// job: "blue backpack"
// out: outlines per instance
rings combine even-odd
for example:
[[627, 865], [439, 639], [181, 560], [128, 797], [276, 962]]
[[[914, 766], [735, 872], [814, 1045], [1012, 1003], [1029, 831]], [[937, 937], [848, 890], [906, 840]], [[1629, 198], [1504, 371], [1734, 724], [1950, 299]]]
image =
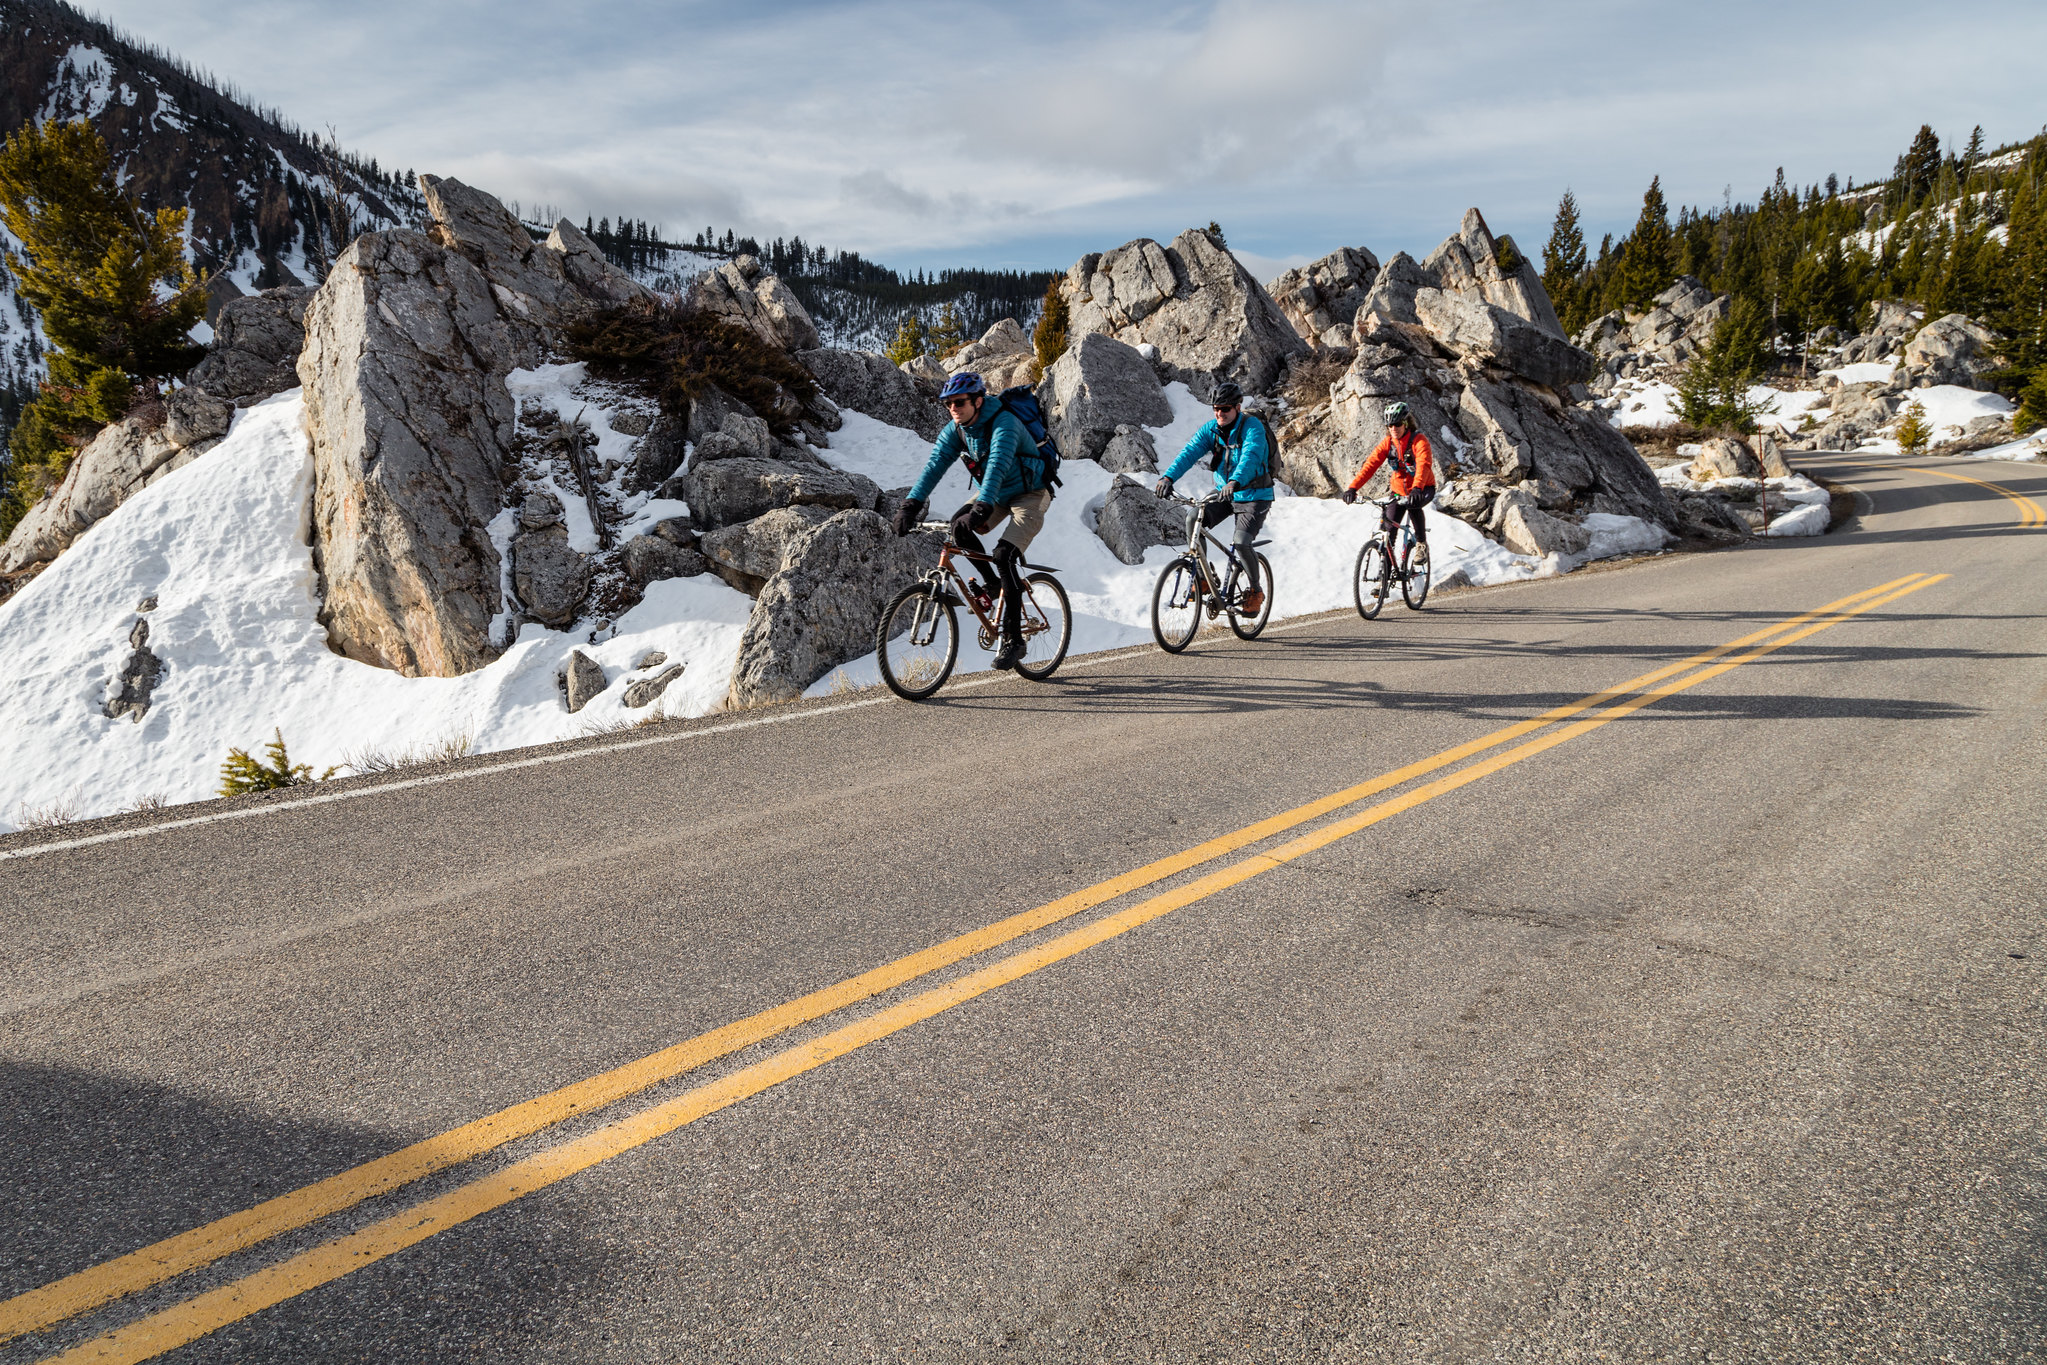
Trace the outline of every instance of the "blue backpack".
[[1059, 486], [1058, 470], [1062, 456], [1049, 432], [1044, 411], [1032, 385], [1018, 385], [1002, 391], [997, 400], [1000, 406], [1015, 415], [1023, 424], [1037, 446], [1039, 459], [1044, 469], [1043, 488], [1050, 489]]

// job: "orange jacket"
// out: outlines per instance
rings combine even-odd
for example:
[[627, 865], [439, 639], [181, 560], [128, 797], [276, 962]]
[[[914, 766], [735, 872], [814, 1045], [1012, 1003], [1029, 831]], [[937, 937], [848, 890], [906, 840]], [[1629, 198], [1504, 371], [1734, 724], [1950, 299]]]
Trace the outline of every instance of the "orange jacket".
[[1435, 487], [1431, 445], [1426, 436], [1413, 431], [1398, 453], [1394, 454], [1392, 433], [1389, 429], [1349, 486], [1353, 489], [1360, 489], [1392, 454], [1391, 492], [1399, 496], [1405, 496], [1418, 489]]

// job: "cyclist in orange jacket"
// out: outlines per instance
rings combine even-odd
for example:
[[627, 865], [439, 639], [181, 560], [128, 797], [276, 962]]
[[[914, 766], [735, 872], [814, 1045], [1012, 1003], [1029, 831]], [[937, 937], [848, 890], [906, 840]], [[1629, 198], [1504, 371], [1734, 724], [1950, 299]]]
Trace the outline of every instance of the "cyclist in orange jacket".
[[1426, 545], [1425, 507], [1434, 499], [1436, 488], [1430, 440], [1415, 430], [1408, 404], [1398, 401], [1387, 404], [1383, 411], [1387, 432], [1341, 496], [1345, 504], [1355, 503], [1360, 489], [1384, 463], [1391, 462], [1390, 478], [1392, 498], [1383, 511], [1383, 525], [1390, 542], [1403, 514], [1409, 516], [1416, 544]]

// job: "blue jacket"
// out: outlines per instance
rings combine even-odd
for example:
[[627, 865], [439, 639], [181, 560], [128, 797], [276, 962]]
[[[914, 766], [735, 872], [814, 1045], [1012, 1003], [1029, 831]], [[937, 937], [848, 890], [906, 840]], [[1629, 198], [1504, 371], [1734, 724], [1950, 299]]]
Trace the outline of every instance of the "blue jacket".
[[979, 421], [964, 430], [955, 422], [948, 423], [936, 439], [925, 468], [907, 496], [913, 501], [924, 502], [954, 461], [964, 456], [973, 479], [972, 499], [1001, 508], [1022, 494], [1044, 488], [1044, 467], [1036, 445], [1021, 420], [990, 396], [983, 404]]
[[1264, 420], [1242, 411], [1226, 432], [1211, 418], [1186, 445], [1163, 475], [1176, 480], [1199, 460], [1220, 449], [1222, 456], [1214, 476], [1217, 490], [1229, 481], [1237, 484], [1234, 502], [1272, 501], [1272, 455]]

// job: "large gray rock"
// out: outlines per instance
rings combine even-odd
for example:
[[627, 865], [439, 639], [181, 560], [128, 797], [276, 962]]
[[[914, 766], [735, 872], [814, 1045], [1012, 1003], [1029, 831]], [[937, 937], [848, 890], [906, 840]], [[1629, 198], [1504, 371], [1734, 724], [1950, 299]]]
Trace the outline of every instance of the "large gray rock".
[[184, 386], [175, 390], [165, 398], [163, 436], [175, 445], [184, 448], [218, 440], [227, 434], [231, 426], [235, 410], [233, 402], [193, 386]]
[[[1532, 261], [1513, 247], [1511, 239], [1495, 239], [1478, 208], [1467, 209], [1459, 233], [1443, 242], [1422, 264], [1422, 269], [1436, 279], [1439, 288], [1472, 296], [1516, 316], [1529, 325], [1561, 341], [1565, 334]], [[1503, 257], [1516, 257], [1512, 269], [1502, 264]]]
[[102, 714], [111, 720], [125, 715], [138, 724], [148, 712], [154, 690], [164, 673], [163, 661], [148, 648], [149, 628], [147, 620], [139, 618], [132, 625], [129, 636], [130, 651], [114, 680], [114, 695], [103, 704]]
[[1701, 482], [1730, 478], [1760, 478], [1764, 472], [1760, 461], [1745, 444], [1730, 438], [1714, 438], [1703, 442], [1700, 453], [1694, 457], [1686, 472], [1691, 479]]
[[1590, 535], [1582, 526], [1542, 511], [1529, 500], [1503, 498], [1497, 526], [1500, 541], [1509, 549], [1518, 554], [1541, 557], [1552, 554], [1573, 555], [1582, 553], [1590, 546]]
[[710, 566], [705, 556], [695, 549], [678, 545], [659, 535], [646, 534], [635, 537], [626, 544], [623, 557], [623, 565], [629, 578], [642, 585], [674, 578], [697, 576], [709, 570]]
[[179, 447], [162, 428], [152, 426], [140, 418], [127, 418], [106, 427], [76, 455], [62, 482], [49, 494], [30, 508], [0, 548], [0, 575], [18, 575], [50, 563], [80, 535], [144, 487], [189, 462], [213, 444], [210, 439], [192, 447]]
[[701, 538], [698, 546], [710, 569], [731, 586], [757, 597], [767, 580], [786, 566], [790, 547], [816, 527], [839, 513], [835, 508], [811, 505], [800, 505], [771, 510], [751, 520], [710, 531]]
[[1366, 337], [1383, 324], [1420, 325], [1415, 309], [1416, 293], [1422, 288], [1439, 288], [1439, 281], [1404, 252], [1397, 252], [1384, 263], [1354, 317], [1354, 331], [1360, 345], [1366, 344]]
[[1415, 293], [1416, 314], [1435, 340], [1457, 356], [1493, 365], [1547, 388], [1560, 389], [1590, 377], [1594, 357], [1550, 331], [1530, 324], [1507, 310], [1469, 294], [1458, 294], [1425, 287]]
[[696, 278], [688, 296], [692, 306], [718, 314], [733, 323], [750, 330], [770, 344], [793, 352], [815, 349], [822, 343], [813, 320], [787, 285], [752, 256], [742, 255]]
[[1159, 468], [1156, 440], [1149, 430], [1139, 426], [1119, 425], [1097, 458], [1103, 468], [1113, 473], [1142, 474], [1156, 474]]
[[630, 487], [635, 490], [655, 489], [676, 473], [683, 461], [686, 443], [686, 423], [673, 413], [662, 412], [654, 418], [636, 440], [632, 449]]
[[1945, 384], [1975, 387], [1979, 377], [1996, 366], [1992, 354], [1998, 340], [1990, 329], [1963, 314], [1953, 313], [1930, 322], [1904, 348], [1904, 366], [1915, 382], [1922, 385]]
[[1152, 490], [1156, 481], [1143, 482], [1119, 475], [1108, 492], [1096, 524], [1096, 534], [1120, 561], [1134, 565], [1142, 562], [1145, 551], [1154, 546], [1183, 544], [1186, 538], [1188, 509], [1180, 504], [1158, 498]]
[[1071, 335], [1103, 334], [1133, 346], [1147, 343], [1157, 347], [1164, 371], [1204, 394], [1213, 380], [1231, 379], [1253, 392], [1264, 392], [1280, 378], [1289, 357], [1306, 353], [1308, 347], [1273, 300], [1232, 255], [1204, 232], [1189, 230], [1165, 247], [1150, 239], [1139, 239], [1105, 254], [1083, 256], [1059, 284], [1069, 306]]
[[1031, 338], [1014, 319], [1004, 318], [992, 325], [982, 337], [940, 361], [949, 375], [969, 370], [979, 374], [993, 393], [1017, 385], [1036, 383], [1040, 377], [1039, 364]]
[[835, 666], [873, 652], [873, 634], [883, 608], [895, 594], [936, 563], [941, 537], [928, 531], [898, 538], [876, 512], [860, 510], [839, 513], [787, 542], [783, 566], [764, 584], [741, 641], [727, 705], [743, 707], [793, 699]]
[[819, 465], [794, 465], [782, 461], [739, 457], [697, 462], [675, 482], [689, 506], [694, 525], [709, 530], [749, 521], [778, 507], [817, 506], [837, 510], [874, 508], [881, 489], [864, 476]]
[[184, 376], [184, 384], [239, 406], [248, 406], [299, 385], [295, 364], [304, 344], [304, 316], [315, 291], [309, 287], [288, 286], [232, 299], [223, 304], [215, 324], [215, 337], [206, 357]]
[[850, 408], [887, 424], [912, 430], [927, 440], [934, 440], [947, 421], [945, 412], [914, 379], [876, 352], [829, 349], [812, 349], [799, 352], [796, 358], [809, 370], [824, 393], [841, 407]]
[[632, 709], [644, 708], [658, 699], [672, 682], [681, 677], [685, 670], [685, 664], [677, 663], [668, 666], [653, 676], [632, 682], [626, 688], [621, 699], [624, 707]]
[[503, 379], [512, 368], [537, 364], [544, 355], [540, 330], [526, 321], [507, 322], [483, 272], [466, 257], [407, 229], [364, 234], [340, 258], [307, 314], [307, 344], [299, 362], [314, 463], [313, 538], [325, 588], [322, 618], [339, 653], [413, 676], [455, 676], [481, 666], [497, 655], [487, 628], [500, 607], [498, 555], [485, 529], [501, 503], [500, 481], [517, 415]]
[[545, 244], [560, 256], [563, 275], [581, 296], [602, 304], [623, 304], [651, 299], [654, 292], [633, 279], [606, 258], [599, 247], [569, 221], [564, 219], [557, 222]]
[[1052, 366], [1044, 388], [1049, 428], [1064, 457], [1097, 459], [1122, 426], [1164, 426], [1173, 419], [1170, 406], [1152, 365], [1132, 347], [1100, 333], [1083, 333]]
[[587, 703], [605, 690], [607, 683], [602, 667], [581, 650], [577, 649], [571, 651], [562, 676], [562, 687], [568, 710], [572, 713], [580, 711]]
[[1379, 262], [1368, 249], [1344, 247], [1310, 264], [1286, 271], [1268, 286], [1271, 297], [1301, 337], [1312, 344], [1318, 343], [1333, 327], [1349, 331], [1379, 272]]
[[571, 625], [588, 590], [592, 571], [587, 559], [568, 545], [566, 527], [556, 523], [520, 533], [512, 543], [513, 586], [528, 617], [552, 627]]

